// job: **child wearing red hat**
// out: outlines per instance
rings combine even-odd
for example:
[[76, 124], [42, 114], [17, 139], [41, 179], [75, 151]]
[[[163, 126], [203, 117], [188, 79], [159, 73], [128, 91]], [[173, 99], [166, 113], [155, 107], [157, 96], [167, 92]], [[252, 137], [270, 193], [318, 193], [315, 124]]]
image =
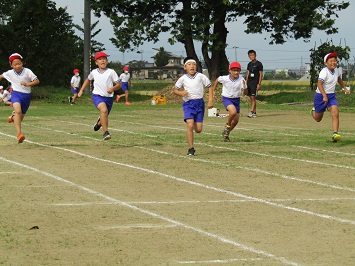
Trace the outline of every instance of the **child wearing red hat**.
[[81, 79], [80, 77], [80, 73], [79, 69], [74, 69], [73, 71], [74, 75], [71, 79], [70, 86], [71, 84], [71, 91], [73, 94], [72, 98], [70, 95], [68, 98], [69, 102], [71, 105], [75, 105], [76, 104], [75, 101], [78, 95], [80, 84]]
[[311, 114], [315, 121], [320, 122], [322, 119], [325, 111], [327, 110], [330, 112], [332, 119], [332, 130], [333, 128], [332, 142], [336, 142], [341, 140], [341, 136], [338, 132], [339, 126], [339, 116], [338, 103], [336, 98], [335, 93], [336, 84], [339, 83], [344, 90], [346, 94], [350, 94], [350, 91], [346, 87], [341, 77], [337, 68], [337, 53], [333, 52], [325, 55], [324, 60], [325, 67], [321, 70], [319, 74], [316, 92], [314, 98], [314, 106], [311, 111]]
[[120, 81], [122, 86], [122, 90], [124, 91], [124, 94], [118, 95], [116, 97], [116, 102], [120, 102], [119, 101], [122, 96], [125, 96], [125, 105], [130, 105], [132, 104], [128, 101], [129, 93], [129, 87], [132, 86], [131, 77], [129, 72], [129, 68], [130, 67], [126, 66], [124, 68], [123, 66], [123, 71], [119, 78]]
[[110, 133], [108, 131], [108, 117], [112, 108], [113, 104], [113, 99], [114, 91], [119, 89], [121, 86], [117, 73], [113, 69], [107, 68], [108, 61], [107, 57], [109, 56], [104, 52], [99, 52], [95, 54], [95, 63], [98, 67], [90, 72], [87, 78], [84, 82], [78, 94], [79, 99], [86, 88], [92, 80], [94, 87], [92, 94], [92, 101], [96, 108], [100, 111], [100, 115], [94, 127], [94, 131], [98, 131], [102, 127], [104, 132], [103, 136], [103, 140], [107, 140], [111, 139]]
[[230, 132], [235, 128], [239, 121], [240, 107], [240, 97], [243, 93], [243, 90], [246, 89], [246, 84], [244, 78], [240, 75], [241, 67], [240, 62], [232, 62], [229, 66], [229, 75], [219, 76], [215, 81], [213, 87], [212, 92], [209, 96], [208, 108], [212, 108], [214, 103], [214, 91], [216, 90], [218, 83], [222, 83], [222, 101], [226, 109], [229, 113], [228, 120], [222, 133], [223, 139], [226, 143], [230, 141], [229, 136]]
[[9, 62], [12, 69], [5, 72], [0, 76], [0, 80], [3, 78], [7, 79], [11, 84], [12, 89], [11, 96], [11, 100], [14, 110], [12, 115], [8, 118], [8, 122], [11, 123], [13, 122], [17, 133], [17, 137], [18, 143], [22, 143], [25, 139], [25, 137], [22, 133], [21, 128], [22, 121], [30, 105], [31, 95], [31, 87], [39, 84], [39, 80], [35, 74], [29, 69], [23, 66], [23, 58], [19, 53], [15, 53], [9, 56]]

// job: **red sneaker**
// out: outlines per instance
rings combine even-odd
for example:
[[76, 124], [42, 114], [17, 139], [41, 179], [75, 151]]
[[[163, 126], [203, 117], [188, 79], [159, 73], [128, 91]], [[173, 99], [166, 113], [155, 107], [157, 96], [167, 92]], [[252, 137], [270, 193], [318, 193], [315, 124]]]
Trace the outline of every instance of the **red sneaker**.
[[18, 141], [18, 143], [22, 143], [25, 139], [25, 136], [21, 133], [19, 133], [17, 137]]
[[118, 103], [120, 99], [120, 96], [118, 94], [116, 97], [116, 102]]

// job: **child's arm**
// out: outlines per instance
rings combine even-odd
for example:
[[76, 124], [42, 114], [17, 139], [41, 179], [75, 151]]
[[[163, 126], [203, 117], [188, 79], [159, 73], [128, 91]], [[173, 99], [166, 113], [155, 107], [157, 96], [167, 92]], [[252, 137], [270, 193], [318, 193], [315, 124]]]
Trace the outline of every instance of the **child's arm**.
[[187, 97], [188, 96], [188, 92], [186, 90], [182, 91], [181, 91], [176, 88], [173, 89], [173, 94], [183, 97]]
[[20, 84], [27, 87], [31, 87], [39, 84], [39, 80], [37, 79], [36, 79], [32, 81], [27, 83], [23, 81], [20, 82]]
[[350, 94], [350, 92], [345, 85], [341, 77], [339, 75], [338, 80], [338, 82], [345, 92], [345, 94]]
[[112, 92], [117, 90], [121, 88], [121, 83], [120, 82], [116, 82], [116, 84], [112, 87], [107, 90], [108, 93], [112, 93]]
[[209, 88], [209, 96], [208, 105], [208, 109], [213, 108], [214, 102], [214, 91], [215, 91], [217, 87], [219, 82], [218, 83], [218, 78], [217, 78], [214, 83], [212, 87], [211, 85]]
[[327, 104], [328, 102], [328, 98], [326, 94], [323, 86], [323, 82], [322, 80], [318, 80], [317, 86], [319, 90], [323, 96], [323, 102]]
[[86, 79], [82, 85], [82, 86], [78, 94], [79, 99], [80, 98], [83, 92], [88, 85], [89, 85], [90, 81], [89, 79]]

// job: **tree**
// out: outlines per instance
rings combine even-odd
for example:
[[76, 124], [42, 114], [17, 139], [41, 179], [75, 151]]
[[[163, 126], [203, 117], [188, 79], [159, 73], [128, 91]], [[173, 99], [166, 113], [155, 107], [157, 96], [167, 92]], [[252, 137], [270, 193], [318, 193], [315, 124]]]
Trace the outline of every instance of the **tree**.
[[347, 46], [344, 48], [340, 46], [336, 46], [332, 44], [332, 41], [328, 41], [321, 44], [321, 45], [316, 48], [310, 50], [311, 52], [310, 75], [311, 73], [310, 84], [310, 88], [314, 90], [317, 88], [317, 83], [319, 71], [324, 67], [324, 63], [323, 60], [325, 55], [331, 52], [335, 52], [338, 54], [338, 58], [341, 60], [343, 59], [348, 60], [350, 55], [349, 53], [351, 49]]
[[[1, 40], [0, 53], [3, 55], [9, 55], [14, 52], [18, 52], [24, 56], [25, 62], [39, 78], [42, 85], [64, 85], [68, 86], [73, 69], [82, 64], [82, 47], [80, 38], [75, 35], [72, 20], [65, 8], [61, 8], [57, 9], [54, 2], [49, 0], [2, 0], [0, 6], [5, 5], [8, 7], [4, 10], [0, 9], [0, 13], [6, 11], [0, 15], [1, 17], [6, 19], [6, 23], [0, 26], [0, 36]], [[7, 57], [1, 56], [0, 61], [1, 67], [9, 67]]]
[[171, 44], [178, 42], [184, 43], [187, 56], [193, 56], [198, 62], [199, 69], [201, 72], [201, 65], [198, 59], [194, 41], [200, 41], [202, 54], [212, 80], [228, 70], [228, 60], [225, 53], [228, 31], [224, 23], [235, 21], [245, 15], [246, 33], [258, 33], [267, 32], [270, 36], [270, 43], [282, 44], [289, 38], [309, 40], [314, 29], [324, 30], [329, 34], [338, 32], [334, 25], [336, 12], [348, 7], [350, 2], [326, 0], [285, 0], [281, 1], [275, 0], [260, 0], [256, 1], [244, 0], [139, 0], [135, 1], [117, 0], [91, 0], [92, 7], [98, 17], [102, 12], [111, 19], [116, 38], [110, 38], [114, 45], [122, 51], [133, 50], [147, 41], [158, 42], [160, 33], [170, 33], [171, 37], [167, 40]]

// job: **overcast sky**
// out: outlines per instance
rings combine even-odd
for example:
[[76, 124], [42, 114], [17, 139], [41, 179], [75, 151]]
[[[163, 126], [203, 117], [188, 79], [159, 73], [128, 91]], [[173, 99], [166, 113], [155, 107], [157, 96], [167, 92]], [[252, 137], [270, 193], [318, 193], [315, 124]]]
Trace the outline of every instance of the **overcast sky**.
[[[345, 44], [351, 48], [350, 62], [353, 63], [355, 58], [355, 36], [353, 27], [355, 10], [355, 4], [351, 1], [350, 6], [345, 10], [338, 13], [339, 17], [334, 25], [338, 28], [339, 34], [329, 35], [319, 31], [315, 31], [310, 41], [306, 43], [301, 40], [288, 40], [284, 45], [269, 45], [268, 33], [258, 34], [245, 34], [244, 31], [246, 27], [243, 23], [243, 20], [227, 24], [229, 32], [227, 40], [228, 46], [226, 50], [227, 57], [231, 61], [238, 60], [244, 69], [249, 61], [247, 54], [248, 49], [254, 49], [257, 53], [257, 59], [263, 63], [265, 69], [286, 68], [292, 69], [299, 68], [309, 62], [309, 50], [328, 40], [333, 40], [334, 45], [340, 45], [345, 46]], [[157, 48], [164, 47], [165, 50], [171, 52], [176, 55], [186, 56], [182, 43], [172, 46], [167, 43], [167, 37], [162, 37], [158, 43], [147, 43], [136, 49], [143, 52], [140, 54], [136, 52], [130, 52], [122, 53], [113, 45], [109, 39], [114, 37], [112, 27], [108, 19], [104, 15], [99, 18], [92, 16], [91, 23], [101, 20], [96, 28], [102, 29], [101, 33], [97, 35], [95, 39], [104, 44], [106, 51], [110, 56], [109, 61], [119, 61], [122, 63], [126, 63], [132, 60], [144, 60], [149, 62], [153, 62], [152, 56], [156, 53], [152, 48]], [[84, 0], [55, 0], [57, 7], [67, 7], [67, 11], [73, 18], [73, 22], [82, 26], [82, 22], [84, 7]], [[196, 50], [199, 54], [201, 47], [197, 42]]]

